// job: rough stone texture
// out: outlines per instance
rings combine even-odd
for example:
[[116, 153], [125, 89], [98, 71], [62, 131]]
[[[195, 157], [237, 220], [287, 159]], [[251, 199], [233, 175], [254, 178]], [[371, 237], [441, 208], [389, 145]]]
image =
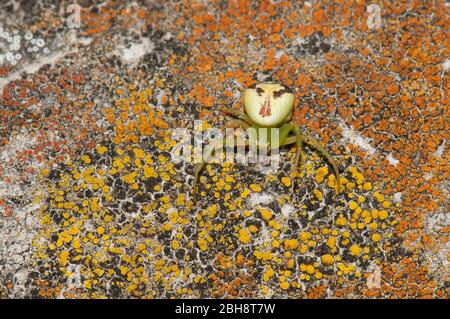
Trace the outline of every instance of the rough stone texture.
[[[444, 1], [379, 1], [376, 8], [363, 1], [80, 1], [80, 26], [74, 25], [77, 10], [70, 1], [6, 1], [0, 3], [0, 298], [166, 298], [170, 297], [389, 298], [447, 298], [449, 294], [450, 168], [448, 147], [449, 131], [449, 6]], [[340, 164], [342, 195], [333, 196], [336, 180], [324, 160], [310, 148], [305, 148], [297, 178], [288, 177], [296, 149], [283, 148], [280, 170], [270, 173], [260, 166], [236, 164], [207, 164], [200, 180], [200, 202], [193, 206], [191, 193], [193, 163], [172, 163], [170, 153], [176, 144], [170, 133], [176, 128], [194, 129], [194, 120], [201, 120], [204, 128], [234, 126], [220, 111], [223, 106], [242, 108], [240, 96], [245, 87], [264, 80], [280, 81], [295, 89], [296, 107], [293, 119], [331, 151]]]

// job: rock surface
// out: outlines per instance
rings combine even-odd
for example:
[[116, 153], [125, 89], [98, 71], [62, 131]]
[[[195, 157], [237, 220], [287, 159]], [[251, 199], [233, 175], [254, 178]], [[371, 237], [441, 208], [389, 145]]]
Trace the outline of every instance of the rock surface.
[[[171, 297], [382, 298], [444, 298], [449, 296], [450, 167], [449, 138], [449, 71], [450, 41], [448, 7], [443, 1], [378, 1], [376, 5], [363, 1], [77, 1], [7, 1], [0, 3], [0, 298], [167, 298]], [[340, 165], [342, 194], [334, 195], [335, 178], [325, 161], [312, 149], [305, 147], [296, 179], [289, 176], [296, 148], [282, 148], [280, 167], [273, 173], [259, 166], [234, 163], [207, 164], [200, 180], [200, 202], [192, 205], [193, 163], [171, 161], [171, 152], [177, 144], [171, 132], [178, 127], [193, 133], [195, 120], [200, 120], [204, 129], [232, 127], [234, 123], [220, 112], [221, 107], [242, 108], [241, 92], [253, 83], [271, 80], [293, 87], [296, 98], [295, 122], [329, 149]]]

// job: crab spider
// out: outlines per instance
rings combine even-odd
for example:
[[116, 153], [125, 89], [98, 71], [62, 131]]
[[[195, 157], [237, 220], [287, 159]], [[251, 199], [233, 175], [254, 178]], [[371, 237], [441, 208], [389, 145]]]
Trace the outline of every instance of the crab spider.
[[[290, 145], [295, 143], [297, 150], [294, 165], [292, 169], [293, 173], [296, 172], [302, 152], [303, 144], [308, 144], [322, 155], [333, 169], [337, 184], [335, 188], [336, 193], [339, 194], [339, 184], [340, 178], [337, 166], [329, 152], [314, 138], [303, 133], [298, 125], [293, 122], [292, 117], [294, 106], [294, 95], [288, 87], [282, 84], [271, 82], [263, 82], [246, 89], [244, 95], [244, 112], [234, 109], [223, 108], [224, 113], [237, 119], [236, 123], [245, 129], [252, 127], [257, 131], [262, 128], [279, 128], [279, 135], [278, 146]], [[203, 158], [202, 162], [197, 164], [194, 170], [193, 198], [194, 204], [197, 200], [197, 191], [199, 175], [205, 163]], [[211, 154], [206, 155], [211, 157]]]

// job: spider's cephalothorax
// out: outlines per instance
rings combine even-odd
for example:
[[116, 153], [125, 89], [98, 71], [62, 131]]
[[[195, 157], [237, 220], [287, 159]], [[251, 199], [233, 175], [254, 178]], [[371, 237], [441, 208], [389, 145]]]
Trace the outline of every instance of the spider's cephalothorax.
[[[294, 108], [294, 94], [288, 87], [280, 83], [268, 82], [262, 82], [246, 89], [244, 95], [244, 107], [245, 113], [236, 109], [224, 109], [223, 111], [237, 119], [237, 124], [245, 129], [253, 127], [257, 133], [263, 128], [279, 128], [279, 137], [274, 141], [278, 142], [277, 147], [296, 143], [297, 149], [295, 163], [293, 167], [293, 174], [297, 169], [302, 151], [303, 144], [306, 143], [317, 150], [320, 154], [324, 156], [333, 169], [336, 179], [335, 187], [336, 193], [339, 193], [340, 183], [339, 173], [336, 165], [332, 157], [324, 147], [314, 138], [303, 133], [298, 125], [291, 120]], [[204, 158], [202, 162], [196, 165], [194, 172], [193, 199], [195, 203], [197, 198], [197, 183], [200, 172], [205, 162]], [[258, 147], [262, 145], [258, 144]]]

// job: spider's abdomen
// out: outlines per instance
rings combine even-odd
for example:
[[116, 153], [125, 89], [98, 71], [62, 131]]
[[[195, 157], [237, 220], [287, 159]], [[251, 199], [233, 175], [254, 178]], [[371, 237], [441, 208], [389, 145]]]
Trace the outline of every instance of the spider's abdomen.
[[246, 89], [244, 95], [244, 108], [246, 113], [251, 120], [262, 127], [274, 127], [280, 125], [288, 117], [292, 110], [294, 105], [294, 96], [290, 89], [282, 84], [265, 82], [258, 84], [251, 88]]

